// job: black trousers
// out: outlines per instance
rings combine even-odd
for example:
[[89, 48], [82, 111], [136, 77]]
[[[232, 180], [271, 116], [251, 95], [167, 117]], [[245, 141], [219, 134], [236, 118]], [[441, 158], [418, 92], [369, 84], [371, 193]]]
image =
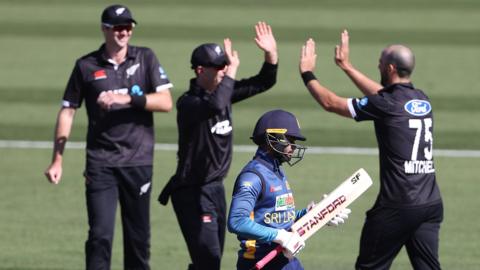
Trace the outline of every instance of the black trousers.
[[440, 225], [443, 219], [443, 207], [442, 203], [431, 206], [411, 209], [400, 209], [377, 206], [366, 212], [366, 220], [362, 231], [360, 243], [360, 252], [355, 265], [355, 269], [389, 269], [394, 259], [404, 245], [413, 268], [417, 270], [422, 270], [441, 269], [438, 257], [439, 235]]
[[213, 270], [220, 269], [225, 239], [226, 221], [226, 211], [225, 190], [222, 182], [218, 181], [199, 187], [188, 187], [179, 189], [172, 192], [171, 197], [173, 206], [183, 235], [186, 242], [192, 263], [188, 268], [190, 270]]
[[109, 167], [87, 168], [85, 172], [86, 182], [86, 198], [89, 228], [88, 239], [85, 244], [86, 262], [86, 269], [90, 270], [99, 269], [110, 270], [112, 245], [115, 225], [115, 215], [118, 201], [120, 202], [123, 233], [124, 259], [124, 269], [149, 269], [150, 245], [150, 202], [152, 171], [152, 166], [142, 166], [140, 167], [123, 167], [115, 168]]

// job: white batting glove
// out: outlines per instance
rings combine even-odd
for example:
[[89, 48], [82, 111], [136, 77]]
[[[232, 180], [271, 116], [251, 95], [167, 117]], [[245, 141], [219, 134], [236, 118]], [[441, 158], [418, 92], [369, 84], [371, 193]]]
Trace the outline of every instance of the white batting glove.
[[344, 224], [346, 220], [347, 218], [348, 220], [349, 215], [351, 212], [351, 210], [347, 208], [346, 208], [342, 210], [341, 210], [338, 214], [329, 221], [328, 220], [327, 226], [332, 226], [336, 227], [341, 224]]
[[311, 201], [307, 206], [307, 208], [306, 206], [307, 212], [308, 212], [315, 207], [316, 203], [313, 201]]
[[[348, 208], [344, 208], [346, 209], [341, 210], [338, 214], [329, 221], [328, 221], [326, 225], [329, 226], [336, 227], [341, 224], [344, 224], [346, 219], [348, 219], [349, 216], [348, 216], [351, 212], [352, 211]], [[323, 195], [324, 199], [329, 196], [326, 194]]]
[[273, 241], [279, 244], [284, 248], [283, 253], [286, 258], [291, 259], [295, 256], [305, 247], [305, 243], [302, 239], [297, 233], [289, 232], [283, 229], [279, 230], [278, 229], [278, 233], [276, 237]]

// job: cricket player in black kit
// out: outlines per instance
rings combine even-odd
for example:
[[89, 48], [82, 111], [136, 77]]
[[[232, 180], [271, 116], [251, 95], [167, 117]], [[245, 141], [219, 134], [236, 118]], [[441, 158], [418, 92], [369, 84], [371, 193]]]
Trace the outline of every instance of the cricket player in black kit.
[[110, 269], [112, 244], [113, 239], [117, 202], [120, 201], [123, 232], [124, 254], [124, 269], [149, 269], [150, 245], [150, 200], [154, 143], [153, 111], [167, 112], [171, 110], [172, 102], [169, 90], [172, 86], [166, 74], [153, 52], [149, 48], [132, 46], [128, 44], [136, 23], [127, 7], [119, 5], [111, 5], [103, 11], [101, 19], [105, 42], [99, 49], [88, 54], [77, 60], [64, 94], [63, 101], [57, 120], [52, 163], [47, 169], [45, 174], [51, 183], [58, 184], [62, 175], [63, 150], [70, 133], [76, 109], [85, 101], [88, 119], [85, 179], [89, 230], [88, 239], [85, 245], [86, 259], [86, 269]]
[[341, 40], [342, 44], [336, 47], [335, 60], [338, 65], [366, 96], [359, 99], [348, 99], [340, 97], [319, 83], [313, 74], [316, 58], [314, 41], [310, 39], [303, 45], [300, 66], [302, 79], [312, 95], [325, 110], [360, 121], [373, 120], [379, 149], [380, 167], [380, 191], [374, 205], [366, 214], [366, 218], [361, 237], [359, 255], [355, 265], [355, 269], [389, 269], [398, 252], [405, 246], [413, 269], [441, 269], [438, 257], [438, 246], [440, 225], [443, 219], [443, 207], [440, 193], [436, 180], [432, 151], [433, 139], [433, 120], [432, 107], [428, 98], [422, 91], [415, 88], [409, 79], [415, 64], [414, 55], [410, 49], [402, 45], [392, 45], [385, 48], [382, 53], [379, 62], [381, 85], [370, 79], [353, 67], [349, 61], [349, 40], [348, 31], [343, 31]]
[[233, 126], [232, 121], [232, 104], [265, 91], [276, 83], [278, 57], [275, 40], [269, 25], [260, 21], [256, 26], [256, 45], [265, 52], [265, 62], [257, 75], [246, 79], [235, 80], [236, 72], [240, 62], [236, 51], [232, 50], [232, 45], [229, 39], [224, 40], [225, 51], [219, 45], [211, 43], [199, 45], [192, 53], [191, 63], [196, 76], [190, 83], [190, 89], [177, 100], [177, 120], [179, 136], [178, 164], [176, 171], [159, 196], [159, 202], [166, 204], [170, 195], [179, 224], [187, 245], [192, 262], [187, 269], [206, 270], [220, 269], [225, 237], [226, 223], [226, 205], [223, 181], [229, 169], [232, 157]]

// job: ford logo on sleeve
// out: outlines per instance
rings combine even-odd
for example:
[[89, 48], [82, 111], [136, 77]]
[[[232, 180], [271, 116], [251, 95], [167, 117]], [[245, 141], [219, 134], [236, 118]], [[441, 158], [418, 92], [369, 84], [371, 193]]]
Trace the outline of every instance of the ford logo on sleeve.
[[429, 102], [424, 100], [411, 100], [406, 103], [404, 107], [407, 112], [412, 115], [417, 116], [423, 116], [428, 114], [431, 110], [431, 106]]

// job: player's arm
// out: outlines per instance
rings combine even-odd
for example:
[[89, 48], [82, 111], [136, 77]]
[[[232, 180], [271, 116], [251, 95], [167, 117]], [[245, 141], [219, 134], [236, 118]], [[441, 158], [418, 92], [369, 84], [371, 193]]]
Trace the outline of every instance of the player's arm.
[[58, 113], [55, 131], [54, 138], [54, 144], [53, 148], [52, 161], [48, 168], [46, 169], [44, 173], [47, 178], [51, 183], [56, 184], [60, 182], [62, 175], [62, 166], [63, 154], [65, 146], [70, 134], [73, 121], [76, 110], [75, 108], [62, 107]]
[[255, 41], [257, 45], [264, 53], [264, 62], [259, 72], [255, 75], [235, 82], [235, 91], [232, 97], [232, 103], [235, 103], [263, 92], [271, 88], [275, 85], [277, 79], [278, 61], [277, 45], [270, 25], [264, 22], [258, 22], [255, 26]]
[[158, 92], [152, 93], [145, 95], [146, 99], [145, 105], [144, 109], [149, 111], [156, 112], [167, 112], [171, 111], [173, 104], [170, 89], [165, 89], [163, 90]]
[[299, 68], [302, 78], [307, 88], [316, 101], [327, 111], [336, 113], [342, 116], [351, 118], [352, 116], [348, 104], [348, 99], [338, 96], [320, 83], [313, 74], [315, 68], [316, 62], [315, 42], [312, 39], [308, 39], [302, 49]]
[[[166, 72], [159, 62], [155, 54], [152, 50], [148, 49], [145, 54], [146, 59], [145, 61], [148, 66], [147, 80], [151, 82], [151, 89], [148, 90], [145, 96], [145, 104], [140, 104], [140, 107], [148, 111], [157, 112], [167, 112], [171, 111], [173, 104], [170, 90], [173, 86], [168, 77]], [[129, 102], [134, 107], [136, 100], [132, 100], [138, 98], [135, 96], [130, 96], [131, 100]]]
[[172, 107], [172, 98], [170, 93], [170, 89], [167, 88], [160, 91], [139, 96], [137, 95], [128, 95], [124, 94], [116, 93], [110, 90], [102, 92], [97, 99], [97, 102], [99, 106], [106, 110], [110, 110], [113, 109], [119, 105], [123, 106], [136, 108], [154, 112], [167, 112], [171, 111]]
[[253, 221], [250, 216], [254, 209], [256, 200], [261, 195], [262, 185], [260, 178], [256, 174], [247, 172], [239, 176], [235, 184], [229, 213], [227, 226], [229, 231], [247, 239], [253, 239], [265, 242], [270, 242], [274, 240], [278, 233], [277, 229], [272, 228], [261, 225]]
[[335, 47], [335, 62], [361, 91], [365, 95], [371, 95], [376, 93], [383, 88], [381, 85], [368, 77], [355, 68], [351, 63], [349, 59], [349, 35], [347, 30], [344, 30], [341, 34], [341, 43]]
[[187, 127], [191, 125], [207, 119], [219, 113], [231, 104], [231, 98], [235, 81], [232, 78], [225, 76], [216, 89], [216, 90], [201, 97], [195, 95], [185, 94], [180, 97], [177, 102], [177, 117], [179, 125]]

